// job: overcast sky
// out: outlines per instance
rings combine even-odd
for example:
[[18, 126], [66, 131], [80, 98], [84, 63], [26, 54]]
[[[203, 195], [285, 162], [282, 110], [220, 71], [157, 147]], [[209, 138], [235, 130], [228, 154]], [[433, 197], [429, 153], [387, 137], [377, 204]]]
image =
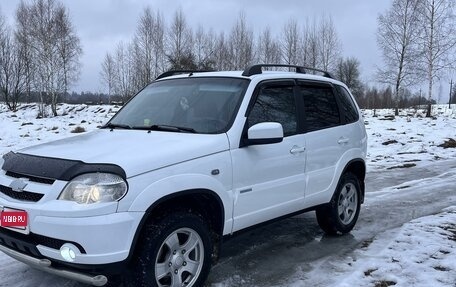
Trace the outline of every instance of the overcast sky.
[[[381, 55], [376, 44], [377, 15], [390, 7], [391, 0], [374, 1], [354, 0], [282, 0], [278, 1], [264, 0], [152, 0], [63, 0], [64, 5], [68, 8], [70, 16], [82, 43], [84, 53], [81, 60], [83, 65], [79, 82], [72, 88], [77, 91], [104, 91], [99, 75], [101, 67], [101, 62], [107, 51], [113, 52], [116, 45], [120, 40], [129, 41], [134, 34], [139, 17], [145, 7], [150, 6], [154, 11], [160, 10], [168, 23], [177, 9], [182, 8], [189, 24], [194, 27], [200, 24], [207, 29], [212, 28], [215, 32], [224, 31], [228, 33], [238, 18], [240, 11], [244, 11], [248, 23], [254, 30], [255, 37], [264, 27], [269, 26], [276, 35], [280, 33], [284, 24], [288, 19], [293, 18], [297, 20], [300, 25], [304, 24], [306, 17], [318, 17], [322, 15], [331, 15], [342, 43], [342, 55], [346, 57], [353, 56], [360, 60], [363, 80], [372, 84], [375, 65], [381, 64]], [[2, 0], [0, 4], [0, 10], [2, 14], [7, 16], [9, 23], [14, 24], [14, 16], [19, 0]]]

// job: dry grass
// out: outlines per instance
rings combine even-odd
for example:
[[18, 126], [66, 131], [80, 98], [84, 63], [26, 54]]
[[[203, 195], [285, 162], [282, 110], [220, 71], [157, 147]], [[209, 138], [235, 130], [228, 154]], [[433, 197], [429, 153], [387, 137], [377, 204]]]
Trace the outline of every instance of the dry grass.
[[74, 128], [71, 132], [72, 133], [79, 133], [86, 132], [85, 128], [78, 126]]

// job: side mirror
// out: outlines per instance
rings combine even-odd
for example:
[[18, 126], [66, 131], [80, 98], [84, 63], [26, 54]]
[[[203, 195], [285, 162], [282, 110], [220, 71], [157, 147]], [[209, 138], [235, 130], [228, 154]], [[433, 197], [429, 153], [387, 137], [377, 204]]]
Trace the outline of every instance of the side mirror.
[[248, 137], [247, 141], [248, 145], [258, 145], [278, 143], [283, 141], [283, 129], [281, 124], [276, 122], [263, 122], [254, 125], [248, 129]]

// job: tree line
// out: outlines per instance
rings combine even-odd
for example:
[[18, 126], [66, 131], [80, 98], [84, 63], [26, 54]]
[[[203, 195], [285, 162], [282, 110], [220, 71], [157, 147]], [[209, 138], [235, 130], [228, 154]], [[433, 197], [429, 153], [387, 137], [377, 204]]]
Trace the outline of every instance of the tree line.
[[[195, 28], [190, 26], [182, 9], [177, 9], [168, 22], [159, 9], [144, 8], [139, 16], [136, 28], [130, 40], [117, 43], [113, 51], [107, 51], [100, 68], [100, 79], [106, 89], [106, 94], [94, 93], [69, 93], [69, 89], [77, 82], [81, 67], [80, 60], [82, 49], [77, 31], [70, 20], [68, 10], [57, 0], [30, 0], [21, 2], [16, 11], [14, 28], [8, 26], [0, 10], [0, 95], [11, 110], [15, 110], [20, 101], [37, 100], [45, 115], [44, 104], [50, 104], [53, 115], [57, 115], [56, 104], [60, 101], [76, 101], [92, 97], [106, 103], [112, 100], [125, 101], [163, 72], [170, 70], [243, 70], [246, 66], [256, 63], [294, 64], [330, 71], [336, 78], [346, 83], [362, 108], [398, 108], [432, 103], [432, 90], [436, 80], [440, 79], [447, 70], [454, 68], [456, 39], [455, 34], [454, 0], [393, 0], [390, 9], [379, 15], [377, 35], [378, 45], [383, 54], [383, 62], [376, 73], [376, 80], [383, 85], [379, 87], [368, 87], [362, 80], [359, 60], [355, 57], [342, 58], [342, 46], [335, 24], [330, 16], [322, 16], [297, 20], [293, 18], [287, 20], [276, 36], [268, 26], [256, 31], [247, 22], [245, 14], [241, 12], [232, 27], [226, 31], [215, 31], [200, 25]], [[429, 90], [424, 94], [410, 91], [425, 80], [429, 83]]]
[[46, 116], [45, 104], [50, 104], [53, 115], [57, 115], [57, 104], [61, 96], [67, 92], [70, 86], [77, 81], [80, 70], [80, 57], [82, 50], [79, 38], [70, 20], [67, 9], [59, 2], [55, 0], [35, 0], [31, 2], [20, 2], [15, 15], [16, 25], [15, 29], [8, 26], [3, 16], [0, 17], [0, 92], [9, 109], [16, 110], [21, 97], [29, 97], [32, 92], [39, 93], [40, 112], [41, 116]]
[[455, 0], [393, 0], [390, 9], [378, 17], [378, 44], [383, 54], [383, 66], [378, 69], [377, 80], [394, 87], [394, 98], [396, 105], [396, 115], [399, 107], [401, 89], [409, 88], [426, 80], [428, 84], [427, 95], [428, 102], [427, 117], [431, 114], [431, 103], [434, 84], [443, 77], [445, 73], [450, 73], [455, 69], [456, 59], [456, 35]]
[[140, 16], [134, 35], [129, 42], [119, 42], [114, 50], [107, 52], [102, 63], [101, 78], [107, 89], [109, 95], [119, 95], [125, 100], [142, 87], [154, 80], [160, 74], [169, 70], [241, 70], [255, 63], [278, 63], [300, 65], [328, 70], [335, 70], [341, 59], [341, 44], [331, 17], [309, 18], [302, 27], [295, 19], [290, 19], [282, 28], [281, 37], [275, 37], [272, 33], [270, 27], [265, 27], [256, 37], [252, 27], [247, 24], [245, 13], [241, 13], [233, 26], [228, 32], [222, 31], [218, 33], [211, 29], [207, 29], [200, 25], [195, 30], [188, 24], [184, 12], [180, 9], [175, 12], [168, 26], [160, 10], [154, 11], [150, 8], [145, 8]]

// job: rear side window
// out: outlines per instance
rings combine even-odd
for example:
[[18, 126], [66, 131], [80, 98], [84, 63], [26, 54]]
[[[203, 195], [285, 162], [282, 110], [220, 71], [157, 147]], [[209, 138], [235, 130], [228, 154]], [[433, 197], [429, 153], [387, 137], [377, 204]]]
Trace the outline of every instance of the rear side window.
[[359, 117], [358, 111], [354, 103], [352, 98], [349, 93], [344, 87], [335, 85], [338, 92], [342, 110], [343, 110], [344, 116], [345, 124], [352, 123], [358, 121]]
[[302, 85], [300, 88], [300, 94], [302, 97], [304, 105], [305, 131], [308, 132], [319, 130], [336, 126], [340, 124], [340, 116], [337, 103], [331, 87], [321, 86]]
[[293, 89], [293, 86], [265, 86], [260, 89], [257, 99], [248, 117], [248, 126], [250, 127], [258, 123], [265, 122], [277, 122], [281, 124], [283, 128], [284, 136], [289, 136], [297, 133], [297, 122], [296, 107]]

